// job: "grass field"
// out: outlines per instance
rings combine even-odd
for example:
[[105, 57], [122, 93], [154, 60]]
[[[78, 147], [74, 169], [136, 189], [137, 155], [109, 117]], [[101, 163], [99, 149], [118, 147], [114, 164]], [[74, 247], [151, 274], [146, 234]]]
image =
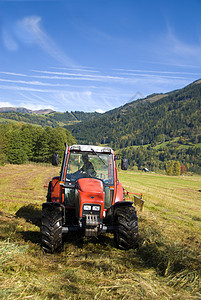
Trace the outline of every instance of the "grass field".
[[119, 177], [125, 188], [132, 192], [142, 192], [146, 201], [144, 211], [139, 213], [139, 230], [140, 238], [139, 249], [126, 251], [115, 249], [112, 234], [102, 235], [98, 238], [83, 238], [79, 236], [69, 236], [65, 240], [63, 253], [50, 255], [42, 252], [40, 244], [41, 204], [46, 201], [46, 189], [42, 186], [48, 183], [52, 176], [59, 174], [59, 169], [51, 166], [42, 166], [34, 164], [26, 165], [7, 165], [0, 168], [0, 299], [201, 299], [201, 192], [201, 176], [195, 176], [173, 177], [148, 173], [137, 173], [130, 171], [119, 171]]

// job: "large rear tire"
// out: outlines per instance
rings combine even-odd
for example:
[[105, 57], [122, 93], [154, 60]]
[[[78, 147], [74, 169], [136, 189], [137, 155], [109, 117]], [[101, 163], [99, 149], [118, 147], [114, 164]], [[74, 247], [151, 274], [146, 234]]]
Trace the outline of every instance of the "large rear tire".
[[118, 248], [125, 250], [137, 248], [138, 244], [138, 224], [137, 215], [134, 207], [132, 206], [120, 206], [115, 209], [115, 216], [116, 230], [114, 236], [115, 241]]
[[56, 251], [58, 252], [62, 250], [62, 209], [60, 206], [56, 206], [53, 204], [49, 203], [48, 205], [44, 205], [42, 209], [42, 224], [41, 229], [42, 243], [42, 247], [46, 253], [52, 253]]

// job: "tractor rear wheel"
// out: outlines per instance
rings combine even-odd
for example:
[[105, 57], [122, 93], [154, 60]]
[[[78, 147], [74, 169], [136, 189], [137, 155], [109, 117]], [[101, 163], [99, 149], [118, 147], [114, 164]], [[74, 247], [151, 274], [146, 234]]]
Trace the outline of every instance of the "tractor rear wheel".
[[132, 206], [120, 206], [115, 209], [116, 230], [114, 236], [117, 247], [121, 249], [126, 250], [130, 249], [137, 248], [138, 244], [138, 224], [137, 215], [134, 207]]
[[48, 205], [44, 205], [42, 211], [42, 224], [41, 228], [42, 244], [42, 248], [43, 248], [45, 252], [52, 253], [56, 251], [58, 252], [62, 250], [62, 209], [60, 206], [56, 206], [53, 204], [49, 203]]

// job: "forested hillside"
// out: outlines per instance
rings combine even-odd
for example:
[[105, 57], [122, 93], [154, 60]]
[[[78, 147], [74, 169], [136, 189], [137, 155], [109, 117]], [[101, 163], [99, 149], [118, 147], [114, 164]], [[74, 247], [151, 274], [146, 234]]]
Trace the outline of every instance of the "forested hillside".
[[190, 171], [197, 172], [201, 172], [201, 149], [200, 145], [201, 141], [201, 83], [196, 82], [180, 90], [175, 91], [165, 95], [153, 95], [148, 98], [130, 103], [106, 113], [95, 119], [70, 126], [65, 127], [71, 131], [79, 143], [104, 144], [108, 144], [116, 150], [121, 149], [120, 153], [125, 153], [129, 159], [130, 166], [136, 166], [140, 168], [147, 165], [151, 170], [164, 169], [168, 160], [178, 160], [183, 164], [187, 164]]
[[0, 123], [6, 123], [10, 121], [11, 120], [13, 120], [19, 123], [26, 123], [30, 124], [41, 125], [42, 127], [46, 126], [57, 127], [61, 127], [67, 124], [71, 124], [84, 121], [93, 118], [91, 119], [95, 118], [100, 115], [100, 114], [96, 112], [90, 113], [81, 112], [77, 111], [73, 112], [67, 112], [63, 113], [57, 112], [53, 112], [46, 114], [34, 114], [30, 112], [6, 111], [8, 112], [0, 112]]
[[201, 106], [201, 84], [193, 84], [164, 97], [155, 102], [143, 101], [134, 102], [134, 107], [129, 103], [117, 109], [108, 112], [93, 120], [92, 120], [66, 127], [71, 131], [78, 141], [85, 143], [108, 143], [116, 149], [134, 145], [157, 143], [170, 140], [177, 136], [178, 136], [186, 140], [192, 140], [193, 143], [196, 140], [201, 140], [201, 114], [200, 110]]

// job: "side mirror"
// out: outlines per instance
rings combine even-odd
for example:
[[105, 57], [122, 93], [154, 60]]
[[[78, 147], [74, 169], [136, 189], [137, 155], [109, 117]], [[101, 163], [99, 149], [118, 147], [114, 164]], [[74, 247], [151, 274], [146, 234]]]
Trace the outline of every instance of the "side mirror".
[[121, 161], [121, 169], [123, 170], [127, 170], [128, 168], [128, 159], [124, 158], [122, 158]]
[[57, 166], [59, 165], [59, 156], [56, 152], [56, 154], [53, 154], [52, 159], [52, 165]]

